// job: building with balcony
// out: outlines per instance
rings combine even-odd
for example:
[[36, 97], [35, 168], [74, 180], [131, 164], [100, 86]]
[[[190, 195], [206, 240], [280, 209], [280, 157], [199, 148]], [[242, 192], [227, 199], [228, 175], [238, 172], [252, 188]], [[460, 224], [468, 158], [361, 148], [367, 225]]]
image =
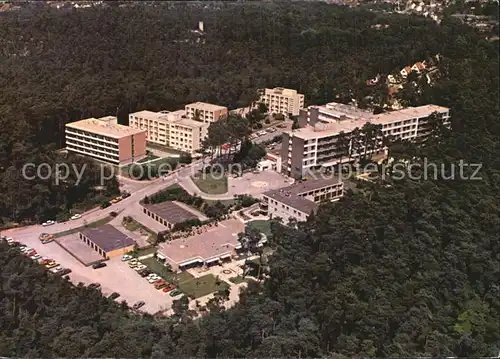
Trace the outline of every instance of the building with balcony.
[[145, 131], [117, 124], [117, 118], [112, 116], [108, 116], [99, 119], [93, 118], [86, 119], [66, 124], [65, 129], [65, 133], [66, 149], [71, 152], [91, 157], [95, 159], [117, 165], [123, 165], [128, 164], [143, 158], [146, 154], [146, 133]]
[[[306, 173], [352, 161], [366, 154], [387, 154], [383, 139], [387, 138], [425, 142], [426, 137], [430, 134], [435, 125], [430, 119], [432, 114], [436, 114], [438, 121], [449, 127], [450, 123], [449, 108], [432, 105], [405, 108], [401, 110], [374, 115], [370, 112], [346, 105], [333, 103], [322, 106], [312, 106], [301, 111], [298, 121], [300, 128], [295, 130], [284, 132], [281, 152], [282, 164], [282, 173], [295, 178], [302, 178]], [[376, 126], [373, 137], [365, 140], [362, 128], [369, 123]]]
[[146, 137], [148, 141], [160, 144], [178, 150], [190, 153], [194, 153], [201, 148], [203, 139], [207, 136], [209, 124], [188, 119], [184, 110], [180, 110], [171, 112], [167, 111], [155, 112], [145, 110], [138, 112], [129, 114], [129, 126], [138, 129], [146, 131]]
[[319, 203], [325, 201], [335, 201], [340, 199], [344, 193], [344, 186], [342, 181], [336, 177], [332, 177], [313, 180], [301, 181], [285, 188], [267, 191], [263, 195], [263, 199], [259, 204], [260, 210], [266, 213], [271, 218], [281, 217], [285, 223], [291, 218], [300, 221], [306, 221], [310, 214], [316, 211]]
[[215, 122], [223, 118], [228, 116], [228, 111], [227, 107], [212, 104], [201, 102], [195, 102], [185, 106], [185, 111], [186, 117], [190, 120], [198, 120], [205, 123], [210, 123]]
[[275, 114], [281, 114], [285, 116], [291, 115], [295, 116], [299, 115], [299, 111], [304, 108], [304, 94], [298, 94], [296, 90], [278, 87], [271, 89], [268, 88], [259, 90], [260, 97], [259, 101], [267, 105], [270, 113]]

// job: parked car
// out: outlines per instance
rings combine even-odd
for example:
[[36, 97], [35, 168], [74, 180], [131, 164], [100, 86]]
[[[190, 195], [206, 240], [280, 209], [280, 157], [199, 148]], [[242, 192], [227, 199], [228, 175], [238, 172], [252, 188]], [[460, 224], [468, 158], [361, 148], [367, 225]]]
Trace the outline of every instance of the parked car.
[[130, 197], [131, 194], [129, 192], [123, 191], [121, 196], [123, 199], [129, 197]]
[[146, 277], [152, 273], [147, 269], [142, 269], [144, 270], [138, 271], [138, 274], [142, 277]]
[[172, 291], [168, 294], [172, 297], [178, 296], [178, 295], [182, 294], [182, 291], [181, 291], [177, 289], [176, 289]]
[[56, 222], [52, 220], [49, 220], [47, 221], [43, 223], [42, 222], [42, 226], [45, 226], [43, 227], [47, 226], [54, 225]]
[[41, 233], [39, 237], [40, 241], [44, 244], [48, 243], [52, 241], [53, 241], [54, 237], [52, 234], [46, 233]]
[[72, 270], [68, 268], [64, 268], [56, 274], [59, 274], [57, 275], [64, 276], [72, 272]]
[[73, 220], [76, 220], [81, 218], [82, 216], [80, 214], [76, 214], [70, 217], [72, 218], [69, 219]]
[[103, 262], [98, 262], [100, 263], [96, 263], [92, 265], [93, 269], [97, 269], [102, 268], [107, 266], [107, 264]]
[[98, 283], [90, 283], [92, 284], [88, 285], [89, 288], [98, 289], [102, 286]]
[[163, 288], [167, 287], [168, 284], [164, 282], [162, 283], [155, 283], [154, 285], [155, 289], [159, 290]]
[[116, 299], [116, 298], [120, 297], [120, 294], [116, 292], [113, 292], [108, 298], [112, 300]]
[[162, 289], [165, 293], [173, 290], [176, 289], [176, 286], [171, 284], [167, 284], [167, 286]]
[[130, 255], [126, 254], [122, 256], [121, 259], [123, 261], [128, 261], [134, 258]]
[[58, 266], [60, 265], [55, 262], [55, 261], [51, 261], [44, 266], [48, 269], [50, 269]]
[[53, 268], [51, 268], [50, 271], [51, 272], [55, 274], [58, 274], [61, 270], [62, 272], [63, 268], [59, 266]]
[[37, 261], [42, 258], [42, 256], [38, 254], [35, 255], [30, 257], [33, 261]]
[[145, 302], [143, 301], [139, 301], [137, 302], [133, 305], [133, 309], [137, 309], [136, 310], [140, 308], [145, 305]]
[[137, 265], [134, 269], [135, 271], [139, 271], [142, 270], [147, 269], [147, 266], [143, 264], [141, 264]]

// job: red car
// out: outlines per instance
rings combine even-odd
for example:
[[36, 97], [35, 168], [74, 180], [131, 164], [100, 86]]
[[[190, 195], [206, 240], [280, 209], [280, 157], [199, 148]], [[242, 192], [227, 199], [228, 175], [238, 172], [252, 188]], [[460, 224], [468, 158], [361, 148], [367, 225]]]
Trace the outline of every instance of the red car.
[[27, 253], [25, 253], [25, 256], [30, 257], [35, 255], [38, 253], [34, 250], [31, 251]]
[[176, 286], [171, 284], [168, 284], [165, 288], [161, 289], [164, 291], [162, 292], [168, 292], [173, 290], [176, 289]]

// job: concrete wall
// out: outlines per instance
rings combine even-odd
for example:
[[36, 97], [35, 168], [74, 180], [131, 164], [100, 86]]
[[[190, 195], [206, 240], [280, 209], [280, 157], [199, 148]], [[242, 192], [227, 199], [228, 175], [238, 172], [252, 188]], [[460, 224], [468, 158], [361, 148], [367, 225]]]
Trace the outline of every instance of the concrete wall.
[[[126, 136], [119, 139], [119, 157], [120, 163], [132, 162], [137, 159], [144, 157], [146, 153], [146, 132], [142, 132], [137, 134]], [[132, 151], [132, 149], [132, 139], [134, 143]]]

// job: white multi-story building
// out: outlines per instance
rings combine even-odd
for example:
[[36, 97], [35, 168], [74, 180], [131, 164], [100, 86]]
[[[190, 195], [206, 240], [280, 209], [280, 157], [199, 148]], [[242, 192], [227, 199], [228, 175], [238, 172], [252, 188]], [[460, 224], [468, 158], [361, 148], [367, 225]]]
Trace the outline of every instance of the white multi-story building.
[[147, 140], [151, 142], [156, 143], [189, 153], [193, 153], [200, 149], [202, 144], [202, 140], [207, 136], [209, 124], [192, 120], [186, 118], [184, 110], [180, 110], [172, 112], [165, 111], [155, 112], [144, 110], [129, 115], [129, 126], [138, 129], [146, 130]]
[[[384, 152], [382, 137], [406, 140], [423, 140], [432, 130], [433, 124], [429, 122], [429, 117], [435, 112], [446, 127], [450, 125], [449, 109], [441, 106], [431, 105], [416, 107], [411, 107], [400, 110], [375, 115], [369, 112], [350, 106], [335, 103], [331, 103], [324, 106], [312, 106], [301, 111], [299, 118], [299, 124], [301, 128], [283, 133], [282, 157], [282, 173], [294, 177], [300, 177], [308, 170], [314, 170], [326, 167], [330, 167], [346, 161], [358, 157], [366, 151], [374, 153]], [[358, 143], [354, 146], [355, 133], [369, 123], [380, 126], [381, 134], [372, 140], [374, 144], [370, 150], [364, 148], [362, 143]], [[345, 143], [341, 144], [340, 133], [343, 133]]]
[[143, 158], [146, 153], [146, 135], [145, 131], [140, 130], [117, 124], [117, 118], [113, 116], [107, 116], [99, 119], [93, 118], [86, 119], [66, 124], [65, 129], [65, 136], [66, 148], [68, 151], [87, 156], [116, 165], [121, 165], [128, 164]]
[[295, 90], [278, 87], [271, 89], [267, 88], [259, 91], [260, 95], [260, 99], [259, 101], [267, 105], [270, 113], [275, 114], [281, 114], [285, 116], [291, 115], [295, 116], [299, 115], [300, 109], [304, 108], [304, 95], [299, 93]]
[[197, 119], [202, 122], [209, 123], [215, 122], [219, 120], [224, 117], [228, 117], [228, 111], [227, 107], [212, 104], [201, 102], [195, 102], [185, 106], [185, 113], [187, 118], [191, 120]]

